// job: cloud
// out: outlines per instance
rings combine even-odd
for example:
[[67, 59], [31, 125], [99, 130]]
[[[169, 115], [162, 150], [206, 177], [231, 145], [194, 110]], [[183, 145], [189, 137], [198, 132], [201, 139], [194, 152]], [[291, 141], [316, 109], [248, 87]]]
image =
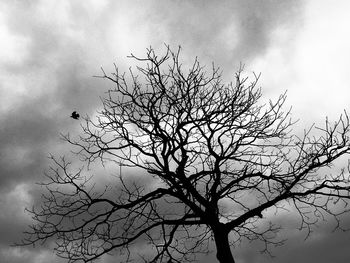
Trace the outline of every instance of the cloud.
[[46, 262], [55, 263], [61, 263], [68, 262], [65, 260], [57, 257], [52, 250], [38, 249], [30, 249], [22, 247], [1, 247], [0, 245], [0, 255], [3, 262], [10, 263], [20, 263], [24, 262], [29, 263], [48, 263]]
[[240, 62], [247, 63], [256, 58], [264, 54], [273, 40], [272, 33], [277, 29], [281, 27], [288, 28], [288, 34], [293, 34], [296, 29], [294, 26], [299, 19], [302, 19], [302, 6], [301, 1], [250, 1], [221, 1], [219, 5], [214, 1], [154, 1], [152, 7], [152, 11], [147, 12], [143, 19], [148, 21], [150, 29], [156, 35], [161, 35], [165, 40], [164, 41], [175, 46], [179, 44], [183, 46], [187, 55], [200, 55], [201, 59], [205, 58], [211, 61], [216, 62], [226, 70], [234, 67], [234, 70]]
[[[66, 1], [32, 1], [2, 4], [1, 20], [5, 22], [0, 30], [4, 34], [6, 40], [1, 53], [4, 58], [0, 67], [3, 72], [1, 82], [2, 99], [1, 136], [2, 149], [0, 154], [7, 157], [2, 159], [2, 174], [1, 179], [3, 188], [19, 180], [30, 180], [37, 177], [46, 162], [45, 155], [54, 149], [59, 132], [77, 128], [67, 116], [75, 109], [81, 114], [92, 113], [99, 104], [98, 96], [105, 91], [109, 84], [91, 76], [99, 73], [98, 68], [101, 64], [109, 69], [116, 56], [129, 52], [140, 51], [153, 42], [160, 47], [165, 41], [175, 45], [184, 44], [188, 53], [210, 55], [211, 60], [222, 59], [224, 64], [232, 60], [232, 56], [239, 53], [248, 58], [263, 54], [270, 41], [269, 32], [282, 23], [282, 17], [290, 13], [288, 21], [294, 19], [300, 4], [281, 1], [267, 1], [263, 4], [252, 1], [227, 1], [218, 6], [209, 1], [200, 2], [174, 1], [154, 1], [145, 5], [143, 9], [139, 8], [140, 1], [130, 4], [125, 0], [117, 4], [108, 1], [81, 3]], [[226, 39], [235, 33], [235, 44], [231, 46]], [[222, 50], [230, 51], [234, 52], [228, 56]], [[123, 64], [129, 62], [121, 61], [121, 67], [128, 68]], [[122, 51], [117, 51], [120, 46]]]
[[[33, 184], [42, 178], [42, 174], [49, 164], [47, 158], [48, 153], [60, 154], [67, 151], [66, 144], [59, 140], [59, 132], [79, 133], [79, 122], [68, 117], [74, 109], [82, 115], [91, 114], [100, 106], [99, 96], [110, 87], [110, 83], [91, 77], [99, 73], [99, 67], [103, 66], [107, 72], [113, 71], [113, 61], [125, 71], [132, 62], [124, 57], [131, 52], [141, 56], [150, 44], [160, 51], [164, 42], [174, 47], [182, 44], [184, 61], [197, 55], [204, 64], [214, 61], [228, 74], [234, 73], [240, 61], [247, 64], [249, 69], [263, 72], [263, 88], [270, 94], [280, 93], [289, 88], [290, 101], [300, 108], [299, 115], [307, 111], [312, 118], [319, 114], [319, 107], [325, 108], [333, 114], [332, 108], [343, 108], [348, 100], [346, 82], [342, 76], [348, 76], [348, 40], [342, 37], [348, 35], [346, 8], [340, 8], [345, 2], [338, 5], [325, 1], [318, 7], [319, 1], [311, 1], [307, 4], [301, 1], [274, 0], [260, 1], [253, 0], [241, 1], [190, 1], [179, 0], [171, 1], [109, 1], [105, 0], [71, 1], [36, 0], [32, 1], [3, 1], [0, 5], [0, 92], [0, 208], [7, 215], [0, 218], [1, 222], [0, 255], [7, 262], [64, 262], [54, 257], [49, 249], [10, 248], [5, 244], [16, 240], [30, 220], [23, 211], [24, 207], [39, 203], [39, 194]], [[332, 245], [341, 240], [346, 245], [346, 235], [336, 235], [328, 237], [322, 233], [322, 238], [304, 243], [309, 253], [301, 249], [299, 236], [291, 239], [286, 247], [278, 252], [278, 263], [297, 257], [299, 262], [307, 262], [314, 256], [321, 262], [325, 262], [327, 248], [332, 248], [330, 254], [342, 262], [341, 257], [346, 257], [346, 247]], [[242, 263], [257, 253], [254, 246], [239, 253]], [[265, 262], [257, 256], [250, 262]], [[334, 85], [342, 88], [334, 92]], [[333, 103], [328, 103], [327, 98], [332, 98]]]
[[263, 56], [256, 58], [250, 66], [251, 69], [263, 73], [260, 81], [265, 95], [278, 94], [288, 89], [288, 97], [287, 104], [293, 106], [293, 117], [301, 120], [296, 126], [299, 131], [313, 123], [322, 125], [326, 116], [333, 120], [337, 119], [344, 109], [349, 110], [349, 96], [348, 81], [343, 77], [350, 74], [349, 52], [350, 38], [350, 32], [349, 27], [344, 26], [348, 20], [346, 10], [350, 7], [348, 1], [338, 1], [336, 5], [327, 0], [321, 1], [308, 1], [303, 7], [302, 19], [294, 21], [299, 29], [292, 35], [288, 33], [288, 28], [280, 27], [273, 34], [273, 40]]
[[[283, 237], [287, 239], [282, 246], [275, 247], [271, 246], [270, 250], [272, 257], [267, 254], [261, 254], [260, 251], [264, 248], [261, 242], [244, 242], [232, 251], [236, 255], [237, 263], [287, 263], [298, 262], [302, 263], [315, 262], [319, 263], [336, 262], [346, 262], [349, 256], [347, 246], [348, 248], [349, 234], [348, 232], [337, 231], [333, 232], [336, 223], [332, 218], [327, 218], [316, 227], [314, 227], [314, 231], [309, 238], [305, 239], [307, 235], [306, 231], [298, 229], [300, 223], [299, 218], [291, 213], [284, 212], [274, 218], [282, 227], [280, 234], [282, 239]], [[348, 215], [343, 218], [344, 226], [350, 227], [350, 216]]]

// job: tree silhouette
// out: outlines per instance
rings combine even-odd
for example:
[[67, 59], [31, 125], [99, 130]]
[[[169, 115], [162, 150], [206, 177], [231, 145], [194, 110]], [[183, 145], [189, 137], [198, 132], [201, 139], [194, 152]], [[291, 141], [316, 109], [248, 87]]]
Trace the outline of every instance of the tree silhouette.
[[[331, 216], [339, 223], [340, 215], [348, 210], [339, 204], [346, 205], [349, 199], [349, 165], [338, 171], [329, 169], [334, 161], [350, 153], [349, 128], [349, 118], [346, 112], [332, 125], [327, 119], [324, 128], [312, 127], [301, 136], [294, 135], [291, 129], [294, 123], [290, 118], [290, 110], [284, 112], [282, 108], [287, 94], [283, 94], [274, 102], [261, 103], [261, 89], [256, 86], [260, 75], [254, 75], [252, 81], [243, 76], [243, 68], [238, 69], [233, 83], [223, 84], [220, 70], [213, 65], [209, 73], [196, 61], [186, 70], [179, 60], [180, 48], [174, 53], [168, 46], [165, 55], [157, 56], [152, 48], [148, 49], [146, 58], [130, 56], [143, 66], [137, 67], [137, 74], [130, 69], [130, 74], [121, 74], [116, 67], [115, 73], [108, 75], [103, 71], [102, 78], [112, 81], [114, 85], [103, 100], [103, 108], [95, 121], [87, 118], [81, 137], [75, 140], [68, 135], [63, 136], [68, 142], [79, 149], [77, 153], [88, 164], [100, 160], [103, 164], [112, 163], [123, 168], [123, 174], [119, 173], [118, 190], [109, 186], [100, 191], [91, 182], [82, 169], [74, 172], [66, 158], [52, 158], [54, 164], [47, 174], [48, 180], [43, 184], [48, 189], [39, 208], [30, 210], [35, 220], [23, 243], [32, 244], [54, 238], [57, 243], [56, 250], [59, 256], [69, 259], [69, 262], [94, 260], [108, 253], [116, 253], [127, 261], [140, 257], [146, 262], [183, 262], [195, 260], [198, 253], [207, 253], [213, 243], [216, 248], [218, 262], [235, 262], [230, 247], [245, 239], [262, 241], [267, 251], [271, 245], [278, 245], [284, 242], [276, 235], [281, 228], [273, 223], [269, 211], [277, 213], [283, 210], [296, 210], [300, 218], [300, 226], [310, 233], [313, 227], [326, 216]], [[309, 134], [315, 131], [321, 135], [317, 137]]]

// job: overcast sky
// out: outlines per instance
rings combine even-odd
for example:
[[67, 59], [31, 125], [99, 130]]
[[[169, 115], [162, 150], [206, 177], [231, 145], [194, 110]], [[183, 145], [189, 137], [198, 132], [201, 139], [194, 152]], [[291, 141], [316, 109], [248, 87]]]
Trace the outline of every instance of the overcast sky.
[[[350, 0], [234, 0], [230, 1], [170, 0], [149, 1], [67, 0], [0, 0], [0, 263], [31, 263], [62, 262], [54, 256], [50, 248], [17, 248], [8, 245], [21, 238], [21, 233], [31, 221], [24, 208], [33, 206], [37, 194], [34, 184], [42, 178], [43, 171], [48, 167], [48, 153], [60, 153], [68, 147], [59, 138], [60, 132], [79, 132], [79, 123], [68, 117], [74, 109], [83, 115], [92, 114], [100, 104], [99, 96], [110, 87], [110, 83], [91, 77], [99, 74], [101, 65], [110, 73], [114, 62], [125, 71], [131, 62], [125, 57], [131, 53], [142, 56], [150, 45], [161, 51], [165, 42], [175, 48], [180, 44], [183, 49], [183, 58], [189, 59], [198, 56], [203, 63], [215, 62], [223, 70], [225, 79], [230, 79], [241, 62], [245, 63], [247, 72], [262, 72], [261, 84], [265, 97], [274, 98], [288, 89], [287, 106], [293, 105], [293, 117], [301, 120], [296, 126], [296, 131], [315, 123], [321, 124], [327, 115], [334, 120], [345, 109], [350, 112], [350, 15]], [[303, 233], [296, 231], [293, 223], [285, 225], [284, 233], [289, 239], [285, 246], [273, 250], [275, 258], [259, 255], [258, 244], [248, 244], [234, 250], [238, 263], [293, 262], [341, 263], [348, 262], [350, 255], [350, 233], [331, 233], [330, 227], [323, 226], [316, 230], [314, 236], [305, 242]]]

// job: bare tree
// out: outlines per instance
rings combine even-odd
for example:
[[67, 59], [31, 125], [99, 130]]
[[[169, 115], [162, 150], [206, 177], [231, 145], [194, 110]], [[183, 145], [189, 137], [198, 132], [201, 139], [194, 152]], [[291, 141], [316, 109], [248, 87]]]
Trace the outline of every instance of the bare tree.
[[[49, 180], [42, 184], [48, 187], [41, 207], [30, 210], [35, 221], [24, 241], [27, 245], [53, 238], [57, 241], [56, 253], [70, 262], [81, 261], [91, 261], [112, 252], [124, 255], [125, 262], [138, 256], [146, 262], [182, 262], [195, 260], [198, 253], [207, 253], [212, 242], [216, 245], [218, 261], [222, 263], [235, 262], [230, 247], [244, 239], [262, 241], [267, 251], [271, 245], [278, 245], [284, 242], [276, 235], [281, 228], [268, 219], [268, 211], [279, 212], [284, 209], [295, 209], [300, 217], [300, 226], [308, 231], [326, 216], [331, 216], [339, 223], [340, 215], [348, 211], [349, 189], [349, 165], [340, 170], [330, 169], [335, 160], [350, 153], [349, 128], [349, 118], [346, 112], [332, 125], [327, 119], [324, 128], [313, 127], [300, 136], [293, 135], [291, 127], [294, 123], [290, 118], [290, 110], [282, 111], [287, 94], [282, 94], [275, 102], [261, 103], [261, 90], [256, 86], [260, 75], [254, 75], [252, 82], [244, 75], [241, 67], [235, 75], [235, 83], [223, 84], [219, 69], [213, 66], [208, 74], [196, 59], [186, 70], [179, 60], [180, 48], [174, 53], [168, 46], [166, 54], [158, 57], [150, 47], [145, 58], [131, 57], [144, 66], [137, 67], [137, 74], [130, 69], [130, 74], [120, 74], [118, 68], [111, 76], [104, 73], [101, 77], [114, 83], [114, 88], [109, 91], [103, 101], [103, 108], [94, 122], [86, 117], [81, 138], [74, 140], [68, 135], [63, 137], [71, 144], [78, 147], [78, 154], [89, 164], [99, 159], [103, 164], [109, 162], [124, 168], [125, 175], [119, 174], [118, 191], [108, 185], [102, 192], [92, 185], [82, 169], [74, 172], [66, 158], [52, 158], [55, 164], [47, 175]], [[132, 173], [142, 174], [137, 178], [149, 178], [148, 184], [129, 179]], [[309, 136], [315, 130], [320, 136]], [[345, 205], [339, 209], [341, 202]]]

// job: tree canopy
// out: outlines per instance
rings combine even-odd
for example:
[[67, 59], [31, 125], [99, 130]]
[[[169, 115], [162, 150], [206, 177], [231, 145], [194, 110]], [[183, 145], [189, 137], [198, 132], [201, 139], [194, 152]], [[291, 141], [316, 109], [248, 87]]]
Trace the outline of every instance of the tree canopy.
[[[118, 190], [107, 187], [101, 191], [93, 187], [83, 169], [73, 171], [65, 158], [51, 157], [54, 163], [47, 175], [48, 180], [42, 183], [47, 189], [42, 206], [30, 210], [35, 222], [27, 234], [24, 244], [31, 244], [54, 238], [57, 243], [56, 252], [70, 262], [81, 261], [90, 261], [112, 252], [124, 256], [125, 262], [139, 257], [146, 262], [183, 262], [195, 260], [198, 253], [207, 253], [212, 244], [216, 246], [218, 262], [235, 262], [230, 246], [244, 239], [262, 241], [267, 251], [269, 246], [281, 244], [283, 240], [276, 235], [281, 228], [270, 220], [268, 211], [296, 210], [300, 218], [300, 227], [309, 230], [326, 216], [331, 216], [338, 222], [341, 214], [348, 211], [347, 205], [350, 197], [349, 165], [340, 170], [328, 169], [337, 159], [350, 153], [349, 118], [345, 111], [336, 122], [327, 121], [323, 127], [312, 127], [299, 136], [293, 134], [290, 110], [284, 110], [283, 106], [286, 100], [286, 92], [273, 101], [263, 103], [261, 89], [257, 85], [260, 75], [244, 76], [243, 66], [237, 71], [233, 83], [223, 83], [220, 70], [213, 65], [210, 70], [201, 66], [197, 58], [190, 67], [185, 67], [180, 60], [180, 48], [173, 52], [168, 46], [165, 55], [158, 56], [151, 47], [144, 58], [130, 56], [140, 64], [137, 68], [121, 74], [116, 66], [115, 72], [109, 75], [103, 71], [101, 78], [111, 81], [114, 85], [103, 99], [103, 109], [95, 120], [86, 117], [81, 136], [75, 139], [68, 135], [63, 137], [78, 150], [77, 154], [88, 164], [98, 161], [113, 163], [127, 171], [138, 173], [152, 182], [148, 185], [128, 179], [128, 173], [122, 174], [116, 169], [119, 177]], [[319, 135], [311, 136], [316, 130]]]

